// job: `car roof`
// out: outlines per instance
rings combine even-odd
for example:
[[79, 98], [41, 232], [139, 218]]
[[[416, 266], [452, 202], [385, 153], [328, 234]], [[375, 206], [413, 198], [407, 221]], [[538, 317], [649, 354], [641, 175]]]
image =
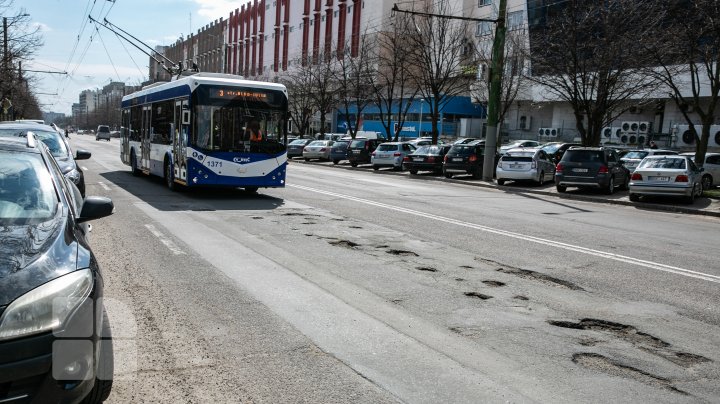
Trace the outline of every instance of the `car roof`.
[[0, 149], [13, 151], [17, 151], [35, 153], [40, 153], [40, 149], [34, 145], [29, 145], [29, 140], [24, 137], [0, 137]]
[[27, 130], [36, 129], [41, 129], [52, 132], [58, 132], [52, 126], [44, 124], [37, 123], [29, 121], [24, 122], [8, 121], [0, 122], [0, 127], [4, 127], [14, 129], [23, 129]]
[[506, 150], [506, 153], [520, 153], [537, 152], [538, 150], [542, 150], [542, 148], [540, 147], [519, 147], [517, 148], [513, 148]]
[[650, 155], [644, 158], [649, 159], [654, 159], [673, 158], [681, 158], [685, 159], [690, 158], [690, 156], [684, 155]]

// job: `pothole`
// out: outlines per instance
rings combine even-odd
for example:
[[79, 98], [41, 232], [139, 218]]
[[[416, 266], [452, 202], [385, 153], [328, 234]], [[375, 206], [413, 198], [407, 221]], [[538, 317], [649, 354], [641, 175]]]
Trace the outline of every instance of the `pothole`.
[[460, 265], [459, 268], [467, 269], [471, 269], [474, 267], [467, 265]]
[[512, 298], [514, 299], [524, 301], [528, 301], [529, 299], [528, 297], [521, 295], [517, 295]]
[[347, 248], [354, 249], [359, 246], [360, 246], [360, 244], [347, 240], [334, 240], [336, 241], [331, 241], [328, 243], [334, 246], [335, 246]]
[[413, 256], [417, 257], [419, 255], [411, 251], [391, 249], [386, 251], [387, 253], [399, 256]]
[[492, 280], [484, 280], [486, 281], [482, 281], [482, 283], [488, 286], [493, 287], [502, 287], [506, 285], [504, 282]]
[[454, 279], [457, 280], [455, 281], [462, 282], [466, 280], [463, 278], [458, 278], [460, 277]]
[[341, 222], [346, 220], [342, 218], [333, 218], [330, 220], [335, 221], [339, 221]]
[[578, 322], [564, 321], [547, 321], [552, 325], [564, 328], [599, 331], [608, 333], [641, 349], [652, 354], [659, 356], [679, 366], [685, 367], [689, 367], [712, 360], [703, 356], [685, 352], [681, 352], [671, 349], [671, 344], [659, 338], [643, 332], [639, 331], [636, 327], [619, 323], [596, 319], [583, 319]]
[[259, 216], [254, 216], [251, 218], [257, 220], [264, 219], [263, 217]]
[[517, 276], [526, 279], [536, 280], [549, 285], [562, 287], [573, 290], [584, 291], [584, 289], [571, 282], [560, 279], [541, 273], [529, 270], [514, 268], [512, 269], [500, 268], [496, 271]]
[[635, 380], [651, 386], [664, 388], [687, 396], [687, 393], [674, 387], [671, 381], [667, 379], [627, 365], [625, 365], [606, 357], [595, 353], [577, 353], [573, 355], [572, 361], [577, 364], [589, 369], [599, 371], [614, 376]]
[[482, 300], [487, 300], [492, 298], [492, 296], [491, 296], [476, 292], [465, 292], [464, 295], [470, 297], [478, 298]]
[[362, 227], [360, 226], [356, 226], [352, 225], [354, 226], [349, 226], [349, 228], [356, 229], [362, 229]]
[[415, 269], [419, 270], [420, 271], [435, 272], [439, 271], [438, 270], [432, 267], [424, 267], [420, 266], [422, 267], [416, 267]]

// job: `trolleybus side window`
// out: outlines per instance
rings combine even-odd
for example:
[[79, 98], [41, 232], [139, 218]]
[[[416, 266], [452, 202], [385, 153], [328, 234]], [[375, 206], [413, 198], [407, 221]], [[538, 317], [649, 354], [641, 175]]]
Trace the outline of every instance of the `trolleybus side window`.
[[173, 124], [174, 114], [174, 101], [171, 100], [153, 103], [152, 107], [153, 111], [151, 120], [152, 130], [152, 135], [151, 142], [157, 144], [169, 145], [172, 144], [172, 135], [170, 132], [172, 122]]
[[130, 112], [131, 116], [130, 121], [130, 141], [140, 141], [140, 131], [142, 120], [142, 106], [138, 105], [132, 107]]

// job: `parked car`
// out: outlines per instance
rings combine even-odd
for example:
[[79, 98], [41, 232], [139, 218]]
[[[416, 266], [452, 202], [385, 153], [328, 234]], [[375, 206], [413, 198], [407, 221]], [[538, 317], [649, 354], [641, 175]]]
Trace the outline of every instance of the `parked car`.
[[[421, 146], [433, 145], [432, 138], [433, 137], [421, 137], [412, 139], [406, 141], [411, 144], [417, 148]], [[436, 144], [441, 145], [445, 143], [442, 139], [438, 139]]]
[[111, 134], [109, 126], [105, 125], [99, 125], [96, 132], [96, 141], [98, 141], [102, 139], [109, 141], [111, 140]]
[[85, 196], [85, 190], [84, 171], [77, 165], [76, 160], [88, 159], [92, 156], [90, 152], [82, 149], [77, 150], [74, 156], [71, 148], [65, 137], [59, 133], [52, 127], [47, 125], [30, 122], [2, 122], [0, 125], [0, 137], [18, 137], [25, 138], [29, 132], [33, 133], [36, 139], [40, 140], [49, 148], [50, 152], [57, 162], [63, 174], [75, 184], [80, 191], [82, 196]]
[[519, 148], [508, 150], [504, 155], [500, 157], [496, 170], [497, 184], [502, 185], [508, 180], [529, 180], [536, 181], [539, 185], [543, 185], [547, 181], [553, 180], [555, 172], [555, 164], [545, 151], [541, 148]]
[[360, 164], [371, 162], [371, 153], [376, 149], [379, 144], [383, 143], [383, 139], [355, 138], [349, 145], [347, 153], [348, 159], [352, 167], [356, 167]]
[[333, 163], [337, 165], [341, 160], [347, 160], [347, 151], [350, 144], [350, 140], [340, 140], [333, 143], [330, 153], [329, 158]]
[[103, 295], [103, 282], [99, 267], [87, 241], [89, 221], [113, 214], [113, 204], [110, 199], [101, 197], [82, 198], [77, 188], [63, 177], [55, 160], [39, 140], [30, 134], [21, 138], [0, 137], [0, 226], [3, 230], [0, 246], [0, 370], [0, 401], [17, 403], [76, 402], [100, 403], [109, 396], [112, 387], [113, 355], [108, 319], [99, 300]]
[[560, 161], [566, 150], [572, 147], [581, 147], [583, 144], [577, 143], [550, 142], [542, 145], [541, 147], [556, 165]]
[[467, 138], [459, 138], [453, 142], [453, 146], [455, 144], [465, 144], [473, 142], [479, 141], [482, 139], [478, 138], [469, 137]]
[[330, 151], [332, 146], [334, 142], [331, 140], [315, 140], [306, 145], [303, 149], [302, 155], [305, 161], [308, 161], [312, 159], [325, 160], [329, 160]]
[[[717, 186], [717, 181], [720, 180], [720, 153], [706, 153], [704, 162], [701, 167], [704, 169], [702, 177], [703, 190], [711, 189], [712, 187]], [[692, 157], [694, 162], [695, 153], [683, 153], [680, 155], [686, 155]]]
[[[444, 158], [443, 169], [443, 173], [446, 178], [452, 178], [454, 174], [469, 174], [476, 178], [481, 178], [483, 174], [483, 168], [485, 153], [485, 142], [480, 140], [464, 144], [454, 144], [446, 154]], [[500, 156], [496, 154], [495, 159], [494, 166], [496, 166]]]
[[407, 142], [386, 142], [377, 146], [376, 150], [371, 153], [371, 163], [375, 171], [382, 167], [391, 167], [395, 170], [402, 171], [404, 157], [415, 151], [416, 147]]
[[620, 158], [626, 168], [632, 173], [639, 164], [645, 157], [655, 155], [675, 155], [679, 154], [676, 151], [660, 149], [643, 149], [641, 150], [630, 150], [622, 156]]
[[596, 188], [604, 190], [608, 194], [612, 194], [618, 186], [623, 190], [627, 190], [630, 177], [629, 172], [623, 165], [614, 149], [603, 147], [574, 147], [567, 150], [560, 162], [556, 166], [555, 181], [557, 192], [565, 192], [568, 186], [582, 188]]
[[436, 174], [442, 174], [443, 162], [444, 156], [452, 146], [446, 144], [444, 145], [427, 145], [418, 147], [414, 152], [404, 157], [403, 164], [404, 168], [414, 175], [421, 171], [431, 171]]
[[703, 169], [696, 166], [690, 156], [671, 155], [647, 156], [634, 171], [631, 178], [629, 196], [631, 201], [639, 201], [641, 196], [683, 196], [689, 204], [694, 202], [696, 196], [702, 195], [702, 177]]
[[288, 159], [295, 157], [302, 157], [304, 147], [308, 144], [313, 141], [313, 139], [307, 138], [299, 138], [301, 139], [296, 139], [291, 142], [287, 145], [287, 155]]
[[500, 150], [501, 155], [505, 153], [506, 151], [514, 148], [527, 147], [536, 147], [540, 146], [540, 142], [533, 140], [517, 140], [507, 144], [501, 145]]

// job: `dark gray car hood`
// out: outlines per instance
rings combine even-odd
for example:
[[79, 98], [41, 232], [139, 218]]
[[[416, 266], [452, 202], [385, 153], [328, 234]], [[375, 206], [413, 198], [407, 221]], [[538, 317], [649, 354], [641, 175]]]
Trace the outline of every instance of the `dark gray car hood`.
[[29, 291], [51, 280], [81, 268], [88, 267], [90, 262], [90, 253], [76, 238], [65, 208], [60, 208], [58, 213], [54, 218], [47, 221], [37, 223], [17, 225], [0, 224], [0, 307], [5, 306]]

